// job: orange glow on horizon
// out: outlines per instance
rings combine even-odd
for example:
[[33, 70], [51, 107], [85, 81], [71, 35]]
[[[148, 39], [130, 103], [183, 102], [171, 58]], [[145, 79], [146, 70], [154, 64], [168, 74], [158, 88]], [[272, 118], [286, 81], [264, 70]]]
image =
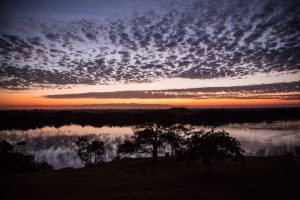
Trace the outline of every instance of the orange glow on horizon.
[[111, 106], [122, 104], [130, 106], [130, 104], [152, 105], [173, 106], [200, 107], [248, 107], [259, 106], [257, 107], [266, 106], [300, 106], [300, 100], [292, 100], [270, 99], [187, 99], [183, 98], [159, 99], [97, 99], [89, 98], [67, 99], [51, 99], [43, 97], [37, 96], [31, 96], [24, 94], [12, 93], [10, 94], [1, 94], [0, 101], [0, 107], [5, 108], [24, 107], [22, 108], [31, 107], [31, 108], [38, 107], [49, 107], [58, 108], [63, 107], [74, 108], [82, 106], [92, 108], [96, 106], [106, 105], [113, 105]]

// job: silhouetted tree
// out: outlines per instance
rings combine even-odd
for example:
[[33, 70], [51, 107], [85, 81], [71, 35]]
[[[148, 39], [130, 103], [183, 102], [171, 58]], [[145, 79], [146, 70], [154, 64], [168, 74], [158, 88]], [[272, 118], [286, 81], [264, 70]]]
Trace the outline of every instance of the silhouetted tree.
[[36, 161], [33, 155], [28, 154], [26, 155], [22, 153], [13, 151], [14, 147], [14, 146], [5, 140], [1, 139], [0, 140], [0, 174], [13, 173], [21, 172], [36, 171], [48, 171], [53, 169], [53, 167], [46, 162], [40, 162]]
[[93, 154], [94, 160], [94, 164], [98, 164], [104, 161], [105, 159], [104, 155], [106, 152], [104, 145], [104, 141], [94, 140], [90, 145], [89, 149], [92, 154]]
[[191, 132], [192, 132], [193, 128], [192, 126], [186, 126], [179, 124], [175, 124], [177, 125], [173, 125], [167, 128], [167, 130], [162, 136], [162, 137], [166, 144], [170, 145], [171, 149], [172, 155], [174, 155], [183, 147], [185, 143], [185, 139], [187, 135]]
[[89, 143], [89, 138], [85, 136], [83, 136], [78, 138], [77, 138], [76, 142], [75, 142], [78, 148], [77, 153], [78, 151], [78, 154], [84, 165], [89, 165], [91, 161], [89, 160], [91, 160], [90, 156], [91, 156], [88, 151]]
[[135, 142], [131, 141], [123, 141], [125, 142], [118, 145], [117, 153], [120, 154], [131, 154], [138, 153], [140, 148]]
[[26, 145], [26, 141], [20, 141], [15, 144], [21, 146]]
[[161, 124], [153, 123], [144, 123], [146, 124], [136, 126], [133, 130], [134, 134], [131, 141], [126, 141], [122, 144], [120, 144], [118, 149], [118, 153], [125, 154], [141, 153], [145, 153], [149, 152], [152, 153], [152, 163], [156, 163], [158, 159], [158, 151], [161, 149], [165, 149], [166, 145], [170, 145], [174, 149], [179, 148], [181, 143], [182, 137], [179, 133], [183, 133], [184, 127], [182, 126], [166, 126]]
[[137, 126], [135, 130], [134, 129], [134, 134], [135, 142], [136, 146], [140, 148], [141, 152], [151, 152], [152, 154], [152, 162], [155, 163], [157, 162], [158, 153], [158, 149], [163, 147], [164, 141], [162, 135], [163, 135], [165, 130], [164, 127], [154, 123], [152, 124], [148, 123], [143, 125]]
[[13, 145], [12, 145], [8, 142], [6, 140], [0, 139], [0, 155], [4, 154], [11, 153], [13, 149]]
[[216, 131], [212, 130], [206, 132], [203, 130], [191, 133], [191, 137], [187, 139], [187, 156], [191, 159], [196, 159], [201, 158], [202, 160], [207, 166], [209, 170], [211, 178], [214, 177], [212, 169], [212, 165], [220, 161], [224, 161], [226, 159], [231, 159], [235, 161], [243, 161], [243, 149], [242, 149], [239, 141], [233, 137], [230, 136], [228, 132], [222, 131]]
[[85, 136], [81, 136], [83, 137], [79, 137], [76, 141], [76, 145], [78, 146], [78, 154], [84, 165], [87, 166], [97, 165], [104, 161], [105, 159], [104, 154], [105, 156], [106, 151], [104, 146], [104, 142], [99, 140], [91, 140], [89, 137]]
[[16, 143], [15, 147], [15, 151], [17, 151], [17, 152], [22, 150], [22, 146], [25, 146], [26, 145], [26, 141], [20, 141]]

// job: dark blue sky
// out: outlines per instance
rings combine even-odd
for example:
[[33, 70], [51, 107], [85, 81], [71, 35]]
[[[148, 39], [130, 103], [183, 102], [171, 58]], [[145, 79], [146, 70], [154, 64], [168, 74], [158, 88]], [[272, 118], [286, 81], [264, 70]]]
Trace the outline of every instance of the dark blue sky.
[[173, 0], [165, 0], [163, 4], [158, 2], [162, 1], [126, 0], [51, 0], [5, 0], [1, 2], [1, 10], [7, 15], [16, 15], [20, 17], [31, 17], [41, 19], [54, 18], [63, 20], [73, 18], [106, 18], [106, 19], [118, 17], [122, 17], [130, 15], [136, 13], [143, 12], [150, 9], [159, 10], [159, 8], [163, 8], [165, 4]]

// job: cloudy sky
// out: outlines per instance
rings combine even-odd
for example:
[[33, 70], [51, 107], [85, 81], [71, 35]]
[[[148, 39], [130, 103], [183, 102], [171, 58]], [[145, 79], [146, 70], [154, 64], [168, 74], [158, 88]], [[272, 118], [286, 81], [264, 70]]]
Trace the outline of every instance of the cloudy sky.
[[277, 1], [265, 0], [250, 1], [242, 0], [162, 0], [5, 0], [0, 2], [0, 108], [63, 108], [67, 107], [102, 108], [141, 108], [182, 106], [195, 107], [223, 107], [300, 106], [300, 3], [296, 0]]

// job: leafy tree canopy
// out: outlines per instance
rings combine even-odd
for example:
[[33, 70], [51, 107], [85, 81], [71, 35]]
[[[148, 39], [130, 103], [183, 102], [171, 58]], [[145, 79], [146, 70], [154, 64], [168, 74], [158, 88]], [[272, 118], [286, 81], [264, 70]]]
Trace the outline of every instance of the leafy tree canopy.
[[186, 141], [186, 154], [188, 158], [194, 160], [199, 158], [208, 166], [211, 176], [213, 177], [212, 169], [212, 165], [218, 162], [223, 161], [226, 159], [231, 159], [235, 161], [243, 161], [243, 150], [239, 141], [233, 137], [232, 137], [224, 130], [220, 131], [216, 131], [213, 129], [209, 131], [200, 130], [202, 131], [193, 132], [189, 135], [191, 135]]
[[104, 161], [105, 161], [105, 157], [106, 151], [104, 146], [104, 142], [99, 140], [93, 140], [87, 136], [82, 136], [78, 138], [77, 137], [76, 144], [78, 148], [78, 150], [77, 151], [80, 158], [85, 166], [88, 166], [97, 165]]
[[130, 141], [126, 141], [122, 144], [119, 145], [118, 149], [118, 153], [123, 154], [143, 153], [150, 152], [152, 153], [152, 161], [157, 163], [158, 151], [166, 148], [166, 146], [170, 146], [173, 151], [174, 151], [180, 147], [184, 140], [184, 136], [190, 129], [184, 126], [180, 125], [173, 125], [169, 126], [165, 124], [149, 123], [144, 123], [146, 124], [136, 126], [133, 130], [134, 134]]

